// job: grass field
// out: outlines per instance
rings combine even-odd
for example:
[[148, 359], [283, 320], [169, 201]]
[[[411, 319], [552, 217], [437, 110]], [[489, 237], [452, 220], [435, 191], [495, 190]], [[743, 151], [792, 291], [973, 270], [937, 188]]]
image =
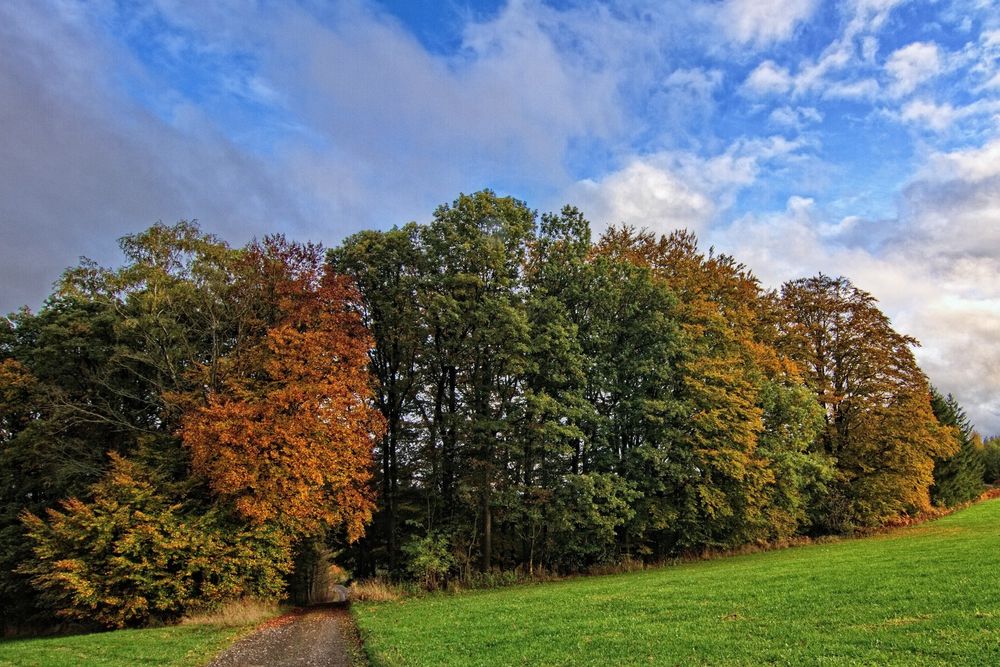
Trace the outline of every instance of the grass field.
[[252, 628], [256, 624], [233, 627], [208, 624], [193, 624], [152, 629], [128, 630], [50, 638], [0, 641], [0, 667], [42, 667], [113, 666], [118, 667], [148, 665], [177, 666], [192, 666], [203, 665], [236, 637]]
[[702, 665], [818, 664], [827, 665], [1000, 665], [1000, 499], [985, 502], [939, 520], [874, 538], [843, 541], [688, 564], [629, 574], [594, 577], [449, 596], [440, 595], [397, 602], [356, 604], [353, 608], [374, 665]]

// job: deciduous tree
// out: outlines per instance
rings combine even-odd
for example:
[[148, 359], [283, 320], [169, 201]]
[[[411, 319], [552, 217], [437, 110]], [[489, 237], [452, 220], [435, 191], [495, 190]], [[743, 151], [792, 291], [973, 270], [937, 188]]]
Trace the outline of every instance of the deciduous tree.
[[784, 311], [782, 349], [801, 365], [805, 377], [824, 410], [825, 426], [816, 446], [836, 461], [837, 478], [824, 502], [812, 511], [826, 530], [875, 525], [899, 515], [928, 509], [934, 459], [953, 455], [959, 447], [955, 437], [938, 423], [931, 409], [929, 386], [911, 351], [917, 340], [896, 332], [871, 295], [855, 287], [849, 280], [822, 275], [790, 282], [781, 288]]
[[372, 402], [372, 385], [367, 356], [373, 341], [361, 322], [357, 292], [346, 278], [325, 272], [319, 246], [291, 244], [276, 236], [246, 250], [248, 289], [255, 288], [274, 298], [274, 321], [264, 335], [240, 360], [240, 367], [226, 373], [222, 391], [209, 391], [204, 405], [191, 409], [183, 418], [181, 432], [196, 474], [204, 477], [216, 496], [232, 502], [238, 513], [255, 524], [276, 524], [296, 535], [311, 534], [330, 526], [344, 527], [351, 541], [361, 536], [374, 508], [369, 486], [372, 446], [384, 431], [384, 421]]

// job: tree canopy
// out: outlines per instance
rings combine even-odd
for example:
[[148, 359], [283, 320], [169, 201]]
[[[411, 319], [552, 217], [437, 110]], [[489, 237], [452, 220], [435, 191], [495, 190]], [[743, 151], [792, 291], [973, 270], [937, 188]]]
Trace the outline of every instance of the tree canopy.
[[982, 444], [955, 399], [934, 393], [913, 357], [914, 339], [895, 331], [873, 297], [842, 277], [819, 275], [767, 291], [738, 259], [702, 249], [688, 231], [661, 236], [624, 226], [610, 228], [595, 240], [585, 216], [573, 206], [541, 216], [517, 199], [482, 190], [437, 208], [430, 222], [356, 233], [330, 249], [273, 236], [235, 249], [189, 222], [158, 226], [120, 240], [125, 262], [112, 270], [87, 261], [69, 270], [40, 311], [11, 313], [0, 326], [0, 589], [4, 624], [52, 614], [118, 626], [173, 619], [193, 607], [240, 595], [282, 596], [323, 553], [333, 553], [356, 576], [414, 577], [428, 587], [490, 579], [498, 570], [574, 572], [626, 560], [654, 561], [693, 552], [867, 528], [976, 498], [995, 469], [995, 444]]

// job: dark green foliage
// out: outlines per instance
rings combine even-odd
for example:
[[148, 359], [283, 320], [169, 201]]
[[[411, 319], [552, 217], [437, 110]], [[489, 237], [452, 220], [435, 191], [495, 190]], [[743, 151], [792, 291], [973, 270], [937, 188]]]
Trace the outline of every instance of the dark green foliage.
[[764, 411], [765, 428], [759, 439], [759, 450], [774, 475], [773, 484], [767, 487], [767, 525], [760, 527], [770, 539], [791, 538], [813, 522], [809, 512], [819, 505], [835, 475], [835, 463], [828, 455], [812, 450], [816, 434], [822, 431], [823, 411], [809, 390], [803, 386], [769, 382], [763, 388], [760, 401]]
[[934, 483], [930, 490], [932, 499], [935, 504], [948, 507], [971, 501], [978, 497], [984, 491], [984, 478], [986, 470], [985, 453], [982, 443], [961, 407], [952, 395], [942, 396], [937, 390], [932, 388], [931, 404], [937, 419], [943, 426], [950, 427], [959, 443], [958, 452], [947, 458], [936, 460], [934, 470]]
[[[315, 265], [319, 248], [272, 239], [235, 251], [190, 223], [155, 227], [120, 241], [127, 263], [115, 271], [86, 262], [70, 271], [41, 312], [12, 314], [0, 328], [0, 592], [5, 623], [43, 608], [116, 626], [175, 617], [196, 605], [241, 595], [277, 596], [287, 582], [290, 553], [298, 554], [291, 590], [302, 600], [310, 599], [331, 552], [359, 578], [377, 574], [420, 580], [431, 589], [451, 580], [506, 582], [515, 570], [573, 572], [626, 559], [652, 562], [703, 549], [727, 548], [874, 525], [926, 508], [931, 481], [936, 503], [953, 504], [974, 496], [981, 457], [987, 477], [1000, 474], [994, 443], [980, 453], [963, 414], [946, 399], [931, 410], [927, 385], [909, 350], [914, 341], [893, 331], [872, 298], [843, 279], [816, 278], [788, 283], [780, 296], [763, 290], [749, 269], [729, 256], [703, 252], [687, 231], [661, 236], [625, 227], [610, 228], [595, 244], [587, 221], [575, 207], [539, 217], [521, 201], [483, 190], [438, 208], [429, 223], [355, 234], [326, 254], [326, 271]], [[283, 311], [304, 313], [311, 289], [342, 273], [358, 288], [337, 278], [374, 342], [368, 353], [374, 403], [387, 429], [361, 432], [356, 450], [364, 468], [371, 443], [377, 510], [365, 537], [352, 543], [367, 516], [357, 515], [351, 531], [318, 529], [291, 544], [286, 505], [268, 505], [256, 529], [230, 513], [225, 488], [190, 471], [219, 453], [216, 437], [251, 442], [210, 414], [206, 405], [252, 405], [274, 359], [268, 341], [285, 350], [309, 331], [306, 319], [283, 320]], [[367, 504], [366, 477], [311, 465], [318, 431], [305, 425], [295, 475], [324, 491], [343, 481]], [[274, 470], [266, 460], [235, 457], [226, 471], [252, 503], [262, 493], [253, 480]], [[343, 364], [345, 357], [323, 343], [312, 358]], [[356, 351], [359, 386], [366, 386], [364, 339]], [[280, 248], [282, 261], [269, 261], [259, 247]], [[336, 516], [346, 501], [322, 504], [322, 512]], [[181, 424], [200, 426], [186, 434], [187, 448], [178, 436]], [[320, 507], [299, 497], [298, 510]]]
[[569, 476], [558, 487], [545, 513], [547, 528], [545, 550], [548, 565], [557, 571], [568, 572], [579, 571], [589, 566], [614, 560], [618, 553], [617, 536], [619, 531], [635, 514], [634, 506], [639, 494], [620, 476], [608, 473], [588, 473]]
[[109, 451], [127, 453], [139, 447], [141, 405], [123, 390], [131, 384], [112, 362], [116, 354], [115, 326], [119, 319], [109, 304], [70, 297], [55, 297], [38, 316], [22, 311], [9, 318], [0, 344], [0, 448], [0, 626], [43, 621], [26, 577], [17, 572], [17, 565], [31, 555], [19, 516], [24, 511], [40, 513], [61, 499], [81, 493], [103, 473]]
[[[870, 331], [882, 332], [864, 366], [877, 379], [891, 368], [900, 387], [893, 404], [875, 406], [869, 431], [877, 443], [844, 449], [826, 443], [833, 432], [824, 416], [825, 394], [809, 392], [788, 316], [788, 304], [763, 291], [748, 269], [728, 256], [700, 253], [692, 234], [661, 236], [613, 227], [594, 245], [586, 219], [573, 207], [538, 218], [520, 202], [481, 191], [439, 208], [430, 224], [355, 235], [328, 254], [333, 267], [356, 278], [365, 299], [367, 320], [376, 340], [371, 369], [381, 379], [379, 405], [391, 428], [377, 447], [381, 510], [367, 539], [352, 554], [357, 572], [404, 575], [400, 544], [420, 545], [428, 532], [447, 537], [454, 565], [449, 575], [467, 577], [490, 567], [571, 570], [627, 556], [653, 560], [690, 550], [784, 539], [803, 533], [870, 525], [924, 507], [930, 476], [930, 451], [940, 451], [942, 433], [918, 395], [924, 381], [907, 348], [912, 341], [895, 333], [863, 292], [855, 304]], [[877, 446], [897, 454], [873, 464]], [[908, 428], [915, 428], [915, 454], [908, 456]]]
[[984, 441], [984, 481], [988, 484], [1000, 484], [1000, 436], [994, 436]]

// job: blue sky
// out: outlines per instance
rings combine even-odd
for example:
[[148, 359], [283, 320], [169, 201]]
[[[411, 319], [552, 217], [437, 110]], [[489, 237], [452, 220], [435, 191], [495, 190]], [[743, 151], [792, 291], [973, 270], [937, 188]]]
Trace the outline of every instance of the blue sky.
[[37, 307], [62, 269], [82, 254], [110, 264], [118, 259], [114, 239], [155, 222], [194, 218], [235, 244], [274, 230], [334, 245], [349, 232], [428, 218], [434, 206], [483, 187], [518, 196], [543, 212], [573, 202], [587, 213], [597, 230], [620, 221], [665, 232], [683, 226], [749, 264], [768, 286], [819, 271], [846, 275], [879, 299], [897, 327], [923, 340], [918, 357], [936, 385], [959, 396], [983, 431], [1000, 432], [1000, 102], [1000, 6], [992, 0], [846, 0], [694, 0], [586, 2], [568, 0], [257, 2], [11, 0], [0, 5], [0, 214], [5, 243], [0, 248], [1, 308]]

